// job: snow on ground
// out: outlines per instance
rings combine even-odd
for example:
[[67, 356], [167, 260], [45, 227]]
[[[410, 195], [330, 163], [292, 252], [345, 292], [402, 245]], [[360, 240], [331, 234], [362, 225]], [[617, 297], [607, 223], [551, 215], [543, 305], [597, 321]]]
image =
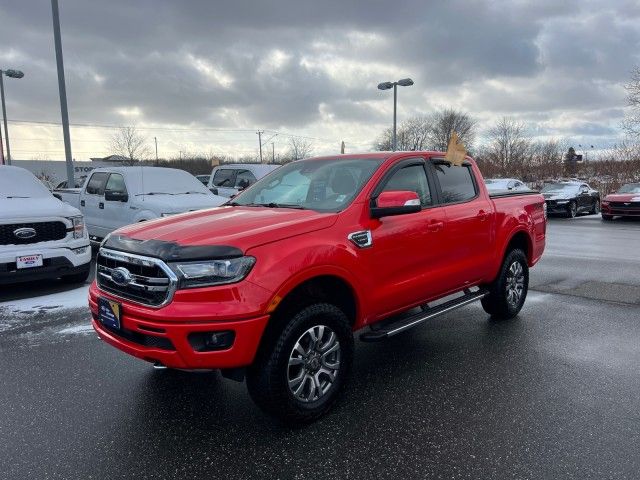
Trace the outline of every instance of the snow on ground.
[[77, 317], [78, 310], [88, 310], [88, 284], [74, 289], [30, 298], [0, 302], [0, 332], [6, 331], [27, 326], [50, 323], [53, 319], [57, 323], [64, 322], [65, 317]]

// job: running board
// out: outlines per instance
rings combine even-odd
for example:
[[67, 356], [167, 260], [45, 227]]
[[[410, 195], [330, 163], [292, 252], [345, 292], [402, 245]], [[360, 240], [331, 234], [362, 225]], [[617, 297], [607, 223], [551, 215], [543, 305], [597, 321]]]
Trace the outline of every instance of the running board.
[[376, 324], [372, 325], [371, 329], [361, 334], [360, 339], [365, 342], [374, 342], [379, 341], [397, 334], [421, 324], [426, 321], [434, 318], [459, 308], [480, 300], [488, 294], [488, 290], [481, 289], [474, 292], [466, 290], [464, 295], [446, 302], [435, 307], [431, 307], [423, 306], [421, 312], [389, 322], [381, 322], [382, 326], [378, 328]]

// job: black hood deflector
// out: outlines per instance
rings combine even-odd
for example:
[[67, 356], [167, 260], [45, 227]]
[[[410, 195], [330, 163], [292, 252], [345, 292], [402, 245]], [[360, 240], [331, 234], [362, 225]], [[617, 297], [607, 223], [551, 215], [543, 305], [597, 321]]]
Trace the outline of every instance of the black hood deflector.
[[129, 253], [158, 258], [166, 262], [207, 260], [235, 258], [244, 256], [242, 250], [232, 246], [216, 245], [202, 245], [186, 246], [171, 242], [153, 239], [145, 240], [136, 239], [116, 234], [109, 236], [102, 246], [111, 249]]

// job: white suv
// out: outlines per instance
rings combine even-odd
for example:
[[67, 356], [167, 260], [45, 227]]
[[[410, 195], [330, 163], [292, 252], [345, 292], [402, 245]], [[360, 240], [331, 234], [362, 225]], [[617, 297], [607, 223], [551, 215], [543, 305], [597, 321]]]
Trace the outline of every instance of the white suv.
[[91, 250], [87, 231], [80, 211], [54, 197], [36, 177], [25, 169], [11, 166], [0, 166], [0, 285], [36, 280], [58, 278], [70, 282], [84, 282], [88, 277], [90, 269]]

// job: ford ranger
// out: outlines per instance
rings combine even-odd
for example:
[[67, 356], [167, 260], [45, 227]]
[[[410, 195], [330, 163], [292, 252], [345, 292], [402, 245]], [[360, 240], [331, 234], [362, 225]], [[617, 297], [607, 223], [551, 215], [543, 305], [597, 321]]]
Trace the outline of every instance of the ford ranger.
[[292, 162], [266, 176], [221, 207], [125, 227], [106, 237], [97, 255], [97, 281], [91, 285], [89, 297], [93, 326], [102, 340], [122, 351], [162, 367], [181, 369], [220, 369], [226, 377], [247, 380], [249, 394], [264, 411], [291, 422], [310, 422], [328, 411], [347, 381], [354, 354], [354, 332], [361, 330], [361, 341], [380, 341], [477, 300], [493, 317], [508, 319], [518, 314], [527, 296], [529, 269], [540, 259], [545, 245], [546, 209], [543, 197], [534, 191], [489, 194], [476, 163], [468, 156], [461, 165], [452, 165], [438, 152], [389, 152], [308, 159]]

